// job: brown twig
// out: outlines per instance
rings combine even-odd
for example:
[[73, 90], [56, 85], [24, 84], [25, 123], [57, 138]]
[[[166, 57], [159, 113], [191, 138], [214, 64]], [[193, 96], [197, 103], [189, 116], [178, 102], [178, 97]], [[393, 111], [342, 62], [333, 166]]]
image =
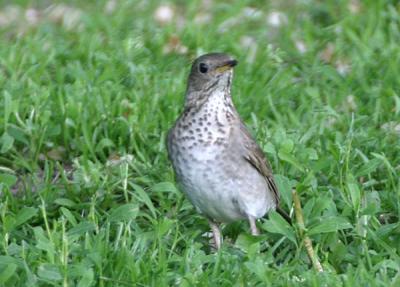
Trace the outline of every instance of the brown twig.
[[292, 190], [292, 194], [294, 202], [294, 206], [296, 219], [300, 230], [300, 236], [303, 238], [305, 247], [308, 255], [312, 263], [315, 270], [319, 272], [323, 272], [323, 269], [320, 262], [315, 254], [313, 249], [311, 240], [305, 233], [305, 227], [302, 210], [300, 200], [296, 190]]

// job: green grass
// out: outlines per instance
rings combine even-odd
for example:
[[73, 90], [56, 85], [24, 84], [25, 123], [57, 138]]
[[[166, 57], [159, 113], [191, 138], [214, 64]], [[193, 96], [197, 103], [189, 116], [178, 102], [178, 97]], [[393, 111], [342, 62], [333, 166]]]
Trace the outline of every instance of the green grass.
[[[372, 0], [360, 2], [356, 14], [349, 9], [350, 1], [267, 1], [232, 1], [225, 4], [215, 1], [208, 7], [200, 1], [176, 1], [174, 21], [162, 25], [153, 19], [158, 2], [118, 1], [114, 11], [106, 14], [104, 1], [70, 1], [64, 19], [55, 17], [47, 1], [15, 1], [15, 6], [2, 2], [0, 6], [0, 20], [7, 18], [7, 23], [0, 26], [0, 286], [299, 286], [399, 286], [400, 282], [400, 88], [400, 5], [395, 1]], [[167, 159], [164, 142], [166, 133], [182, 109], [186, 80], [191, 61], [203, 52], [222, 51], [234, 55], [240, 62], [235, 72], [233, 95], [236, 106], [270, 160], [282, 194], [282, 208], [292, 212], [291, 189], [295, 187], [301, 198], [306, 228], [325, 271], [319, 274], [312, 269], [297, 225], [289, 226], [275, 213], [259, 222], [263, 235], [258, 238], [250, 237], [246, 221], [224, 226], [225, 243], [220, 253], [211, 252], [206, 235], [209, 230], [207, 223], [194, 209], [175, 186], [173, 171]], [[165, 53], [166, 45], [176, 36], [187, 49], [187, 54]], [[278, 28], [268, 24], [267, 17], [273, 11], [281, 11], [286, 18]], [[41, 10], [36, 25], [23, 19], [28, 6]], [[196, 23], [200, 14], [212, 17], [205, 24]], [[295, 47], [299, 40], [307, 48], [303, 54]], [[77, 22], [73, 22], [72, 13], [78, 13]]]

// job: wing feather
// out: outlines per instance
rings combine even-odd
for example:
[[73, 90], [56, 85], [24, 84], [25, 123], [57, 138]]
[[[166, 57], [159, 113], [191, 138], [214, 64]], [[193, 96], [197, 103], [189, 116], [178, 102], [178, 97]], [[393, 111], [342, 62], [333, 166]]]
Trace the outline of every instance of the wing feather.
[[269, 163], [260, 147], [252, 137], [245, 126], [241, 122], [240, 127], [240, 138], [242, 139], [245, 153], [244, 157], [265, 179], [268, 185], [269, 189], [273, 192], [276, 205], [278, 206], [279, 202], [279, 193], [272, 172], [272, 170]]

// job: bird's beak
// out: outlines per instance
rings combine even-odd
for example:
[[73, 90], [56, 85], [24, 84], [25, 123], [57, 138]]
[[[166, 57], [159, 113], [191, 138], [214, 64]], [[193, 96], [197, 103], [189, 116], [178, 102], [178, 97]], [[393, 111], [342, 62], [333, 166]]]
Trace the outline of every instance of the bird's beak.
[[230, 69], [231, 69], [238, 64], [238, 61], [236, 60], [231, 60], [224, 62], [222, 65], [216, 68], [216, 71], [220, 73], [224, 72]]

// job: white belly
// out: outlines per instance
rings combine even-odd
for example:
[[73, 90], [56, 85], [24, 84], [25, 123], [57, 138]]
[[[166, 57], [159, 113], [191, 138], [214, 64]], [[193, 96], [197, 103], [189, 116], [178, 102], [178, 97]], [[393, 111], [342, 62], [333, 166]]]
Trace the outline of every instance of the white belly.
[[187, 158], [181, 161], [185, 162], [178, 173], [178, 178], [186, 195], [198, 211], [209, 217], [221, 222], [228, 222], [249, 217], [261, 218], [271, 208], [274, 201], [270, 196], [265, 179], [249, 164], [245, 161], [232, 163], [228, 164], [225, 160], [227, 154], [225, 150], [220, 150], [217, 157], [215, 155], [215, 150], [209, 147], [198, 147], [192, 152], [182, 156]]

